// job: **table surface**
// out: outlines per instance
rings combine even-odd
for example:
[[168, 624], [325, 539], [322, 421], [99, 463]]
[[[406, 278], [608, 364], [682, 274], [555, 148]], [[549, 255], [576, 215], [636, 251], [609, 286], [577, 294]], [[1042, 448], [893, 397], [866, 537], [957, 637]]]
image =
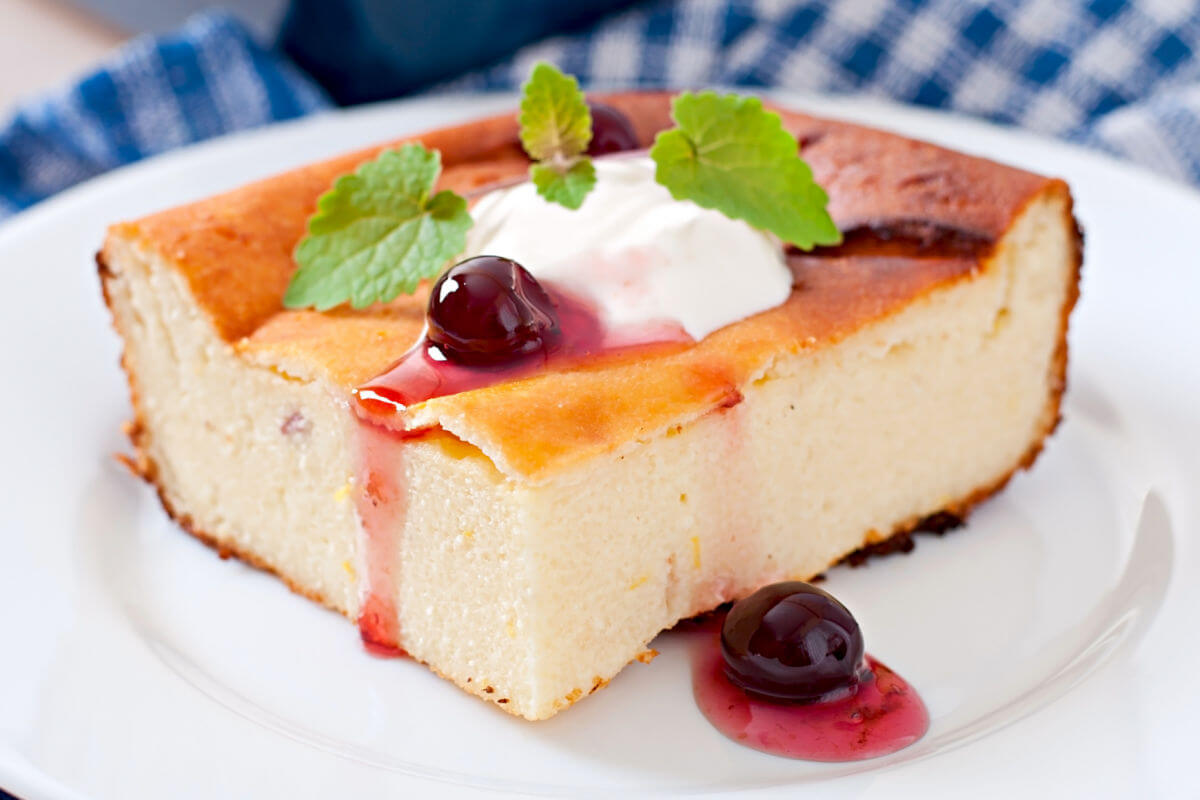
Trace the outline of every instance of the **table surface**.
[[127, 34], [85, 12], [55, 0], [0, 0], [0, 63], [0, 122], [10, 114], [14, 104], [22, 99], [64, 83], [84, 71], [126, 39]]
[[[16, 102], [69, 80], [100, 59], [126, 38], [125, 34], [73, 8], [51, 0], [0, 0], [0, 19], [5, 22], [0, 28], [0, 121], [7, 117]], [[18, 800], [1, 788], [0, 800]]]

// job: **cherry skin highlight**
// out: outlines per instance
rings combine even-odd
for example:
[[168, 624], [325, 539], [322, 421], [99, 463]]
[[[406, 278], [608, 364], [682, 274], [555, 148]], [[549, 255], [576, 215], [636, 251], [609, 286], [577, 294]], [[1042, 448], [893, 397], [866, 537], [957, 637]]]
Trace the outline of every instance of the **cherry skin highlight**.
[[733, 605], [722, 626], [720, 641], [726, 676], [732, 684], [753, 697], [778, 703], [819, 703], [853, 695], [868, 672], [864, 663], [865, 647], [858, 623], [846, 608], [830, 594], [804, 582], [792, 581], [769, 585]]
[[516, 262], [503, 257], [483, 255], [465, 260], [445, 272], [432, 287], [428, 309], [428, 340], [452, 361], [471, 366], [497, 366], [534, 357], [545, 358], [558, 343], [560, 331], [556, 309], [548, 294], [532, 275]]
[[587, 151], [588, 156], [597, 156], [636, 149], [640, 146], [636, 133], [629, 119], [620, 110], [608, 105], [589, 101], [588, 104], [592, 119], [592, 136]]

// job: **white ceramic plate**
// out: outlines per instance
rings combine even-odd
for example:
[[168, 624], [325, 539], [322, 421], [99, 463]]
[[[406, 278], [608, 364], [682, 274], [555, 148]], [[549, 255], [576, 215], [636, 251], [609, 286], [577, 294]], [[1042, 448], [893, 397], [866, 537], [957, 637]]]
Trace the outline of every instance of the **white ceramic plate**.
[[1051, 794], [1091, 797], [1193, 792], [1200, 781], [1192, 767], [1200, 717], [1197, 523], [1200, 375], [1200, 195], [1086, 151], [957, 118], [860, 101], [790, 98], [799, 107], [855, 118], [1070, 179], [1088, 237], [1082, 302], [1072, 321], [1071, 383], [1063, 425], [1038, 463], [951, 537], [921, 539], [917, 554], [830, 572], [828, 586], [858, 614], [870, 649], [910, 679], [926, 698], [934, 721], [925, 740], [889, 758], [848, 765], [819, 765], [767, 757], [726, 741], [702, 719], [692, 703], [683, 648], [667, 634], [655, 644], [664, 654], [648, 666], [633, 664], [601, 694], [544, 724], [521, 722], [469, 697], [412, 663], [375, 660], [362, 653], [354, 627], [237, 562], [223, 562], [168, 522], [151, 493], [111, 461], [127, 411], [125, 388], [91, 260], [105, 225], [355, 146], [503, 108], [511, 97], [425, 99], [317, 117], [184, 150], [93, 181], [0, 226], [1, 336], [0, 565], [0, 785], [27, 798], [358, 797], [400, 792], [466, 795], [484, 789], [530, 793], [611, 795], [627, 791], [789, 794], [801, 785], [831, 797]]

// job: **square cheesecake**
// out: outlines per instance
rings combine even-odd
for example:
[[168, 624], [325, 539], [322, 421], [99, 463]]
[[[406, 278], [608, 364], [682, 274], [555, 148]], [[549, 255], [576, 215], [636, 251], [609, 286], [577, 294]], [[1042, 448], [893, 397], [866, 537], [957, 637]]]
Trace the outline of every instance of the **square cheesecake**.
[[[281, 300], [295, 266], [292, 253], [321, 192], [378, 150], [354, 153], [111, 228], [98, 258], [104, 293], [123, 343], [133, 408], [131, 467], [155, 487], [167, 512], [186, 530], [219, 550], [277, 574], [292, 589], [357, 621], [371, 644], [401, 649], [468, 691], [528, 719], [545, 719], [602, 686], [629, 662], [650, 657], [649, 642], [661, 631], [775, 580], [809, 578], [864, 548], [886, 548], [929, 520], [959, 519], [1033, 461], [1057, 423], [1066, 370], [1068, 317], [1076, 298], [1082, 246], [1065, 183], [864, 127], [779, 111], [830, 198], [829, 210], [845, 237], [841, 245], [787, 254], [795, 285], [787, 301], [684, 346], [650, 348], [427, 400], [404, 408], [391, 429], [379, 428], [356, 415], [353, 390], [383, 372], [422, 335], [427, 291], [362, 310], [287, 310]], [[443, 156], [441, 187], [467, 193], [521, 175], [529, 168], [512, 114], [412, 137]], [[671, 122], [665, 93], [624, 93], [602, 98], [628, 116], [645, 145]]]

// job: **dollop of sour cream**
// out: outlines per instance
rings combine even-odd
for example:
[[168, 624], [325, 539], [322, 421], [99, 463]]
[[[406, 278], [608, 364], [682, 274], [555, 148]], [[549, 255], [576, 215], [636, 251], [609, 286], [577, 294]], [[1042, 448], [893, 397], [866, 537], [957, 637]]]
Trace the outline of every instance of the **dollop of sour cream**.
[[543, 200], [529, 182], [487, 193], [469, 211], [475, 223], [468, 234], [465, 256], [494, 255], [516, 260], [539, 280], [547, 280], [594, 303], [604, 323], [614, 330], [680, 328], [696, 341], [726, 325], [784, 303], [793, 285], [779, 240], [743, 222], [671, 197], [669, 191], [654, 180], [654, 162], [646, 156], [596, 159], [597, 182], [578, 211]]

